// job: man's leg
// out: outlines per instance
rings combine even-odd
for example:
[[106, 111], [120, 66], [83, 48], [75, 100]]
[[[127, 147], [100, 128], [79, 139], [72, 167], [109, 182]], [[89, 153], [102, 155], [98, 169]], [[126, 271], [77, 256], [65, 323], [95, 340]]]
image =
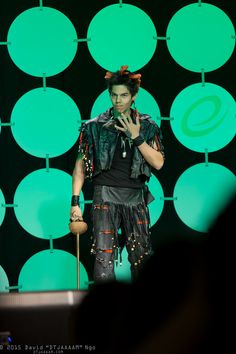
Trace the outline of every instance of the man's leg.
[[149, 224], [150, 221], [149, 216], [149, 212], [147, 207], [144, 203], [140, 203], [135, 206], [129, 206], [124, 208], [122, 213], [124, 229], [126, 240], [126, 246], [128, 254], [128, 259], [131, 265], [131, 272], [133, 280], [137, 278], [141, 269], [146, 261], [152, 253], [152, 247], [150, 235]]
[[114, 268], [114, 264], [115, 254], [117, 251], [117, 246], [116, 242], [117, 238], [117, 230], [113, 220], [115, 219], [114, 212], [115, 208], [108, 203], [93, 203], [93, 223], [94, 241], [92, 249], [95, 255], [94, 272], [94, 282], [96, 283], [115, 279]]

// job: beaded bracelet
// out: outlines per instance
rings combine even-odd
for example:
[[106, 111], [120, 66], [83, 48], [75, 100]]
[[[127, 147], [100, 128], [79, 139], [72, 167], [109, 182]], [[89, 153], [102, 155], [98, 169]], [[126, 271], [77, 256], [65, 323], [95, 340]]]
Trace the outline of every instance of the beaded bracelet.
[[80, 196], [78, 195], [73, 195], [71, 201], [71, 206], [79, 206], [80, 204], [79, 205]]
[[142, 136], [139, 135], [139, 136], [133, 139], [133, 141], [134, 145], [138, 147], [139, 146], [143, 143], [145, 142], [145, 141]]

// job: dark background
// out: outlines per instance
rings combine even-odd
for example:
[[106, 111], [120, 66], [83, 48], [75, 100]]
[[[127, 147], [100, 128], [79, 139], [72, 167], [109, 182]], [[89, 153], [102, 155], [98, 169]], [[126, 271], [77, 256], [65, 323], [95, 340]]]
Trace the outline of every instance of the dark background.
[[[65, 92], [75, 101], [79, 108], [82, 119], [89, 119], [92, 106], [98, 95], [105, 89], [104, 70], [93, 59], [88, 50], [87, 43], [83, 42], [78, 44], [77, 54], [69, 67], [60, 74], [47, 78], [47, 86], [56, 88]], [[138, 71], [142, 74], [142, 87], [148, 91], [156, 100], [159, 106], [163, 117], [168, 117], [173, 100], [180, 91], [187, 86], [201, 81], [201, 75], [184, 69], [175, 62], [168, 51], [165, 40], [159, 40], [154, 55], [147, 65]], [[16, 219], [13, 208], [7, 208], [5, 217], [0, 229], [0, 264], [7, 274], [11, 286], [17, 286], [19, 273], [23, 265], [32, 255], [49, 247], [49, 241], [34, 237], [26, 232], [20, 225]], [[15, 141], [11, 132], [11, 127], [2, 127], [0, 138], [0, 187], [5, 197], [7, 205], [13, 203], [14, 194], [18, 185], [24, 177], [35, 170], [45, 167], [45, 160], [31, 156], [21, 149]], [[5, 44], [0, 46], [0, 116], [2, 123], [9, 123], [12, 110], [18, 99], [28, 91], [42, 86], [42, 79], [28, 75], [17, 68], [10, 58]], [[175, 183], [182, 172], [193, 165], [204, 161], [204, 155], [189, 150], [179, 143], [172, 132], [169, 121], [163, 120], [161, 126], [164, 138], [166, 161], [164, 166], [156, 175], [162, 186], [165, 197], [172, 197]], [[79, 38], [86, 38], [88, 27], [95, 14], [105, 7], [116, 3], [116, 1], [98, 0], [81, 1], [75, 0], [44, 0], [43, 5], [55, 8], [65, 14], [74, 25]], [[205, 234], [190, 229], [178, 218], [172, 201], [165, 201], [164, 210], [158, 221], [152, 228], [152, 237], [154, 249], [167, 240], [180, 237], [202, 238]], [[173, 15], [182, 7], [194, 2], [189, 0], [176, 1], [172, 0], [132, 0], [125, 3], [137, 6], [148, 14], [156, 27], [158, 36], [165, 36], [168, 24]], [[39, 5], [39, 1], [26, 0], [22, 1], [11, 0], [4, 2], [0, 9], [0, 41], [5, 43], [10, 25], [19, 14], [29, 8]], [[205, 75], [205, 80], [223, 87], [233, 96], [235, 96], [235, 50], [228, 62], [218, 69]], [[90, 245], [91, 225], [89, 217], [90, 205], [86, 205], [84, 216], [85, 221], [89, 224], [89, 230], [81, 238], [81, 245], [80, 258], [86, 269], [91, 281], [93, 259], [90, 255]], [[233, 141], [222, 149], [209, 155], [209, 162], [216, 162], [236, 173], [235, 162], [235, 141]], [[60, 169], [71, 174], [73, 169], [77, 152], [77, 143], [66, 154], [50, 159], [50, 167]], [[53, 240], [53, 247], [68, 251], [76, 256], [75, 243], [75, 237], [68, 232], [68, 236]], [[207, 2], [220, 8], [228, 15], [235, 26], [236, 6], [232, 0], [211, 0]], [[85, 199], [91, 199], [92, 191], [90, 182], [86, 182], [83, 190]], [[139, 48], [136, 48], [138, 54]]]

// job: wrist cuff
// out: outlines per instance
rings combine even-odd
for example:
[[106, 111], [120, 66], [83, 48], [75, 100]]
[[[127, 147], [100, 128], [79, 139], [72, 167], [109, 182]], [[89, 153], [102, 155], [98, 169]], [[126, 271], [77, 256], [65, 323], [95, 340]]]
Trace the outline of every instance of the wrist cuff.
[[145, 142], [145, 141], [142, 136], [139, 135], [139, 136], [134, 139], [133, 140], [134, 145], [138, 147], [139, 146], [143, 143]]
[[78, 195], [73, 195], [71, 199], [71, 206], [79, 206], [80, 205], [79, 202], [80, 196]]

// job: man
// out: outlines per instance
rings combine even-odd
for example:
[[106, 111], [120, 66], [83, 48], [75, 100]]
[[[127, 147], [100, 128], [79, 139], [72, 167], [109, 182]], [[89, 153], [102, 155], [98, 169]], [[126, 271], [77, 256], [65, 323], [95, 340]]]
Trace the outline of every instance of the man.
[[[149, 115], [138, 113], [136, 109], [130, 108], [135, 101], [141, 82], [141, 74], [132, 73], [128, 70], [128, 66], [122, 66], [117, 72], [107, 72], [105, 77], [112, 104], [112, 108], [82, 125], [79, 140], [79, 153], [72, 176], [72, 198], [70, 216], [71, 220], [82, 219], [82, 214], [79, 204], [79, 197], [85, 178], [92, 178], [94, 189], [92, 212], [93, 218], [93, 240], [92, 251], [95, 255], [94, 272], [94, 282], [114, 280], [114, 263], [118, 258], [118, 250], [122, 250], [123, 246], [126, 245], [131, 269], [132, 279], [136, 278], [142, 265], [152, 252], [149, 227], [148, 197], [147, 189], [145, 182], [149, 180], [152, 168], [159, 170], [164, 164], [164, 155], [159, 126], [151, 120]], [[121, 236], [117, 233], [120, 228], [122, 232]]]

